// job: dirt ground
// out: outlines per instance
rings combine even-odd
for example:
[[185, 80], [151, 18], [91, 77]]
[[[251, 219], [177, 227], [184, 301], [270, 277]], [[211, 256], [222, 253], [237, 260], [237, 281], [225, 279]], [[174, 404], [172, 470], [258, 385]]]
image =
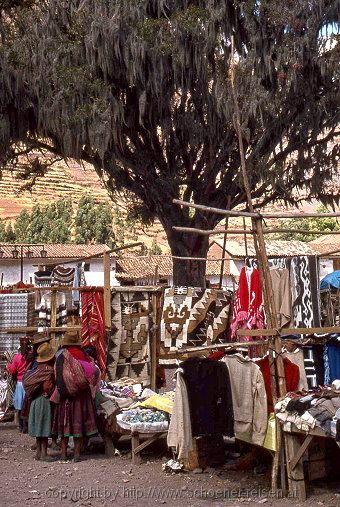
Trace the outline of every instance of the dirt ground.
[[[119, 442], [119, 448], [123, 454], [112, 459], [108, 459], [101, 453], [102, 449], [99, 441], [94, 450], [85, 456], [86, 460], [78, 463], [57, 461], [50, 463], [34, 461], [34, 452], [30, 449], [35, 439], [19, 433], [12, 423], [0, 423], [0, 505], [5, 507], [38, 505], [45, 506], [75, 505], [80, 506], [107, 506], [111, 505], [138, 507], [158, 505], [177, 506], [218, 507], [227, 506], [262, 505], [279, 507], [318, 506], [335, 507], [340, 505], [340, 483], [314, 485], [306, 502], [302, 503], [293, 498], [273, 498], [270, 491], [270, 475], [254, 476], [253, 472], [233, 472], [223, 469], [208, 469], [202, 473], [165, 474], [162, 470], [162, 465], [169, 457], [165, 445], [158, 443], [143, 452], [143, 464], [133, 467], [129, 453], [129, 442]], [[56, 459], [58, 454], [54, 452]]]

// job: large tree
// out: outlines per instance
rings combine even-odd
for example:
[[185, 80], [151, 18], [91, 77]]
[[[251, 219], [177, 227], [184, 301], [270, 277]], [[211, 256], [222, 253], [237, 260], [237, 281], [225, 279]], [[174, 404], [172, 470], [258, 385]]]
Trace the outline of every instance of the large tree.
[[[139, 198], [138, 211], [146, 222], [158, 217], [164, 227], [173, 255], [205, 257], [208, 247], [208, 238], [175, 232], [171, 227], [178, 225], [212, 229], [218, 222], [221, 216], [182, 209], [172, 204], [174, 197], [212, 206], [233, 208], [246, 202], [241, 173], [230, 81], [231, 62], [235, 64], [235, 81], [241, 112], [242, 133], [254, 202], [258, 207], [278, 199], [295, 203], [300, 189], [307, 198], [320, 197], [326, 205], [339, 195], [329, 184], [336, 173], [337, 146], [329, 143], [334, 139], [338, 118], [338, 72], [339, 42], [323, 36], [339, 16], [338, 0], [68, 0], [45, 0], [22, 2], [16, 0], [14, 8], [8, 10], [9, 1], [2, 2], [0, 58], [0, 153], [13, 157], [18, 141], [24, 142], [25, 149], [41, 147], [60, 155], [90, 161], [111, 191], [126, 189]], [[205, 265], [201, 262], [175, 261], [173, 283], [203, 285]], [[234, 37], [234, 53], [230, 42]]]

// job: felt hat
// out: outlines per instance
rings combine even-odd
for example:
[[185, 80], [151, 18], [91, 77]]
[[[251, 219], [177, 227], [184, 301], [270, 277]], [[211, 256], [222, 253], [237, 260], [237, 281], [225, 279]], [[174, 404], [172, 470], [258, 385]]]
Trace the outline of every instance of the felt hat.
[[37, 352], [37, 356], [36, 361], [40, 363], [49, 361], [54, 357], [57, 350], [56, 347], [55, 347], [48, 342], [44, 343], [43, 343], [38, 347]]
[[61, 347], [70, 346], [81, 346], [82, 344], [82, 340], [77, 331], [66, 331], [64, 337], [61, 342]]
[[50, 337], [43, 333], [35, 333], [32, 338], [32, 341], [33, 345], [40, 344], [38, 343], [48, 342], [50, 339]]

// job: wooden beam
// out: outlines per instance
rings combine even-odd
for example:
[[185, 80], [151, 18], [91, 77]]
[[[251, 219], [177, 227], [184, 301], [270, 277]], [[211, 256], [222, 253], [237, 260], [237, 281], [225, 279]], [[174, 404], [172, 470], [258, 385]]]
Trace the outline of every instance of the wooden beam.
[[223, 261], [230, 260], [242, 260], [240, 259], [233, 259], [229, 257], [217, 258], [212, 258], [198, 257], [194, 257], [176, 256], [172, 256], [173, 259], [188, 260], [202, 261], [209, 262]]
[[[225, 231], [221, 230], [206, 230], [188, 227], [173, 226], [172, 229], [176, 231], [183, 232], [191, 233], [201, 235], [209, 236], [216, 235], [220, 235], [225, 233]], [[248, 234], [252, 235], [254, 231], [250, 230], [245, 231], [240, 229], [228, 229], [228, 234], [239, 234], [241, 235]]]
[[294, 470], [297, 465], [307, 449], [312, 441], [314, 437], [313, 435], [307, 435], [298, 451], [297, 452], [294, 457], [290, 462], [290, 466], [291, 470]]
[[165, 359], [169, 356], [175, 355], [180, 356], [187, 354], [202, 352], [213, 350], [228, 349], [232, 349], [236, 348], [240, 346], [249, 347], [256, 345], [264, 345], [268, 344], [268, 340], [256, 340], [249, 342], [240, 342], [240, 341], [221, 344], [220, 343], [212, 345], [207, 346], [195, 347], [182, 348], [174, 351], [169, 351], [165, 354], [161, 354], [160, 357], [161, 359]]
[[[57, 324], [57, 292], [53, 291], [51, 295], [51, 320], [50, 324], [51, 328], [55, 328]], [[56, 332], [52, 331], [50, 336], [52, 341], [57, 347], [58, 345], [56, 341], [55, 333]]]
[[283, 218], [281, 219], [290, 218], [298, 219], [311, 218], [317, 218], [336, 217], [340, 217], [340, 212], [328, 212], [324, 213], [316, 212], [309, 212], [305, 213], [305, 212], [301, 213], [297, 212], [279, 212], [275, 213], [262, 213], [261, 216], [265, 219], [278, 219]]
[[292, 470], [291, 463], [296, 455], [300, 448], [300, 441], [299, 436], [291, 433], [285, 433], [285, 438], [287, 454], [287, 471], [289, 486], [289, 490], [294, 499], [297, 497], [299, 501], [306, 501], [306, 487], [304, 475], [303, 465], [300, 460]]
[[173, 204], [177, 204], [186, 207], [188, 207], [208, 212], [222, 215], [227, 216], [232, 216], [237, 217], [241, 216], [248, 217], [260, 217], [259, 213], [253, 213], [240, 211], [230, 210], [226, 210], [212, 207], [196, 204], [181, 200], [177, 199], [173, 199]]
[[[0, 329], [0, 333], [8, 334], [25, 333], [33, 333], [38, 332], [39, 327], [27, 326], [20, 326], [16, 327], [11, 327], [7, 328], [1, 327]], [[54, 327], [49, 327], [47, 328], [49, 332], [58, 333], [69, 331], [73, 331], [77, 330], [77, 331], [81, 329], [81, 326], [56, 326]]]
[[112, 323], [111, 322], [111, 301], [110, 278], [111, 269], [110, 252], [104, 252], [103, 257], [104, 284], [104, 318], [106, 330], [109, 331], [111, 328]]
[[[319, 231], [315, 230], [311, 231], [306, 229], [280, 228], [273, 229], [264, 229], [262, 234], [272, 234], [291, 233], [295, 233], [315, 235], [327, 235], [331, 234], [336, 235], [340, 235], [340, 230], [332, 231]], [[200, 235], [208, 235], [206, 236], [220, 235], [225, 233], [225, 231], [221, 229], [206, 230], [202, 229], [187, 227], [173, 226], [172, 229], [181, 232], [185, 232]], [[254, 234], [254, 230], [229, 229], [228, 232], [229, 234], [242, 235], [250, 235]], [[334, 253], [336, 253], [340, 250], [338, 250]]]
[[128, 249], [140, 246], [144, 243], [140, 242], [136, 242], [134, 243], [133, 243], [112, 249], [104, 250], [103, 251], [96, 254], [94, 254], [74, 259], [68, 261], [64, 261], [60, 264], [66, 264], [77, 263], [95, 258], [96, 258], [100, 257], [106, 253], [109, 254]]
[[293, 334], [300, 334], [302, 335], [317, 334], [340, 333], [340, 326], [330, 326], [328, 327], [300, 328], [282, 328], [281, 330], [275, 329], [254, 329], [250, 330], [242, 329], [237, 330], [237, 335], [240, 336], [254, 336], [252, 337], [261, 336], [283, 336]]
[[181, 200], [177, 199], [173, 199], [173, 204], [177, 204], [186, 207], [188, 207], [211, 213], [220, 214], [226, 216], [257, 218], [269, 219], [290, 218], [300, 219], [318, 217], [316, 218], [335, 217], [340, 217], [340, 212], [318, 213], [296, 213], [292, 212], [276, 213], [269, 213], [247, 212], [243, 211], [227, 210], [196, 204]]

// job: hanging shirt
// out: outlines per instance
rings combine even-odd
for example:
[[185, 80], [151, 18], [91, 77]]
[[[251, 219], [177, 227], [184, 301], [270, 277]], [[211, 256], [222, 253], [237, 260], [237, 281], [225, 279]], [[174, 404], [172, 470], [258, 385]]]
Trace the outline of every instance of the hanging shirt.
[[192, 429], [193, 436], [220, 434], [230, 436], [234, 436], [233, 405], [231, 388], [228, 370], [225, 364], [206, 358], [199, 358], [196, 357], [185, 360], [181, 365], [188, 392]]
[[290, 284], [289, 269], [271, 269], [270, 272], [272, 283], [273, 288], [274, 304], [275, 306], [278, 324], [280, 328], [284, 327], [288, 327], [291, 321], [292, 306], [291, 297], [291, 289]]
[[[264, 320], [263, 303], [262, 290], [259, 271], [255, 268], [242, 268], [241, 270], [238, 288], [235, 294], [233, 310], [233, 318], [231, 327], [232, 333], [232, 338], [235, 338], [237, 329], [260, 329], [264, 327]], [[242, 337], [244, 341], [251, 341], [252, 337]]]
[[[269, 361], [269, 357], [268, 355], [263, 358], [255, 362], [260, 368], [263, 376], [267, 397], [268, 413], [274, 412], [272, 392], [271, 383], [270, 366]], [[283, 360], [286, 382], [287, 392], [295, 391], [298, 390], [300, 376], [299, 373], [299, 367], [295, 364], [291, 362], [288, 358], [284, 357]]]
[[308, 391], [308, 383], [305, 369], [304, 360], [304, 355], [303, 350], [298, 347], [292, 352], [286, 352], [284, 353], [284, 357], [288, 358], [292, 363], [296, 364], [299, 368], [299, 381], [297, 389], [298, 391], [304, 390]]
[[267, 426], [267, 399], [264, 380], [259, 366], [252, 361], [248, 357], [244, 357], [238, 353], [237, 354], [227, 355], [220, 361], [225, 363], [228, 368], [231, 386], [233, 403], [235, 434], [236, 438], [244, 439], [258, 445], [262, 445], [265, 437]]

